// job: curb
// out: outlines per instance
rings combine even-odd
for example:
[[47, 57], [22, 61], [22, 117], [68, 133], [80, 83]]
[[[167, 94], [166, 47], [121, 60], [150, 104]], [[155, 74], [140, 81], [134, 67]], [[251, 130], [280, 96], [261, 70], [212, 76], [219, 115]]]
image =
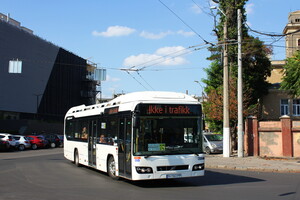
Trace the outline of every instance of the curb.
[[272, 169], [256, 167], [245, 167], [241, 166], [235, 167], [237, 166], [218, 165], [207, 165], [206, 163], [205, 168], [208, 169], [219, 169], [230, 170], [247, 171], [264, 172], [282, 173], [300, 173], [300, 168], [299, 170], [295, 169]]

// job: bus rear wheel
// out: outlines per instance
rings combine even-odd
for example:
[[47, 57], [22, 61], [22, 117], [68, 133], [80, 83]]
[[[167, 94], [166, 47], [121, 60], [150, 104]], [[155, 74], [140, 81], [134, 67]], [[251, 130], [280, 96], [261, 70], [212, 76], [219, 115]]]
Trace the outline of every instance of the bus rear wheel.
[[107, 166], [108, 175], [113, 179], [116, 180], [120, 179], [118, 178], [120, 177], [116, 176], [116, 167], [115, 163], [114, 158], [115, 157], [111, 156], [108, 161]]

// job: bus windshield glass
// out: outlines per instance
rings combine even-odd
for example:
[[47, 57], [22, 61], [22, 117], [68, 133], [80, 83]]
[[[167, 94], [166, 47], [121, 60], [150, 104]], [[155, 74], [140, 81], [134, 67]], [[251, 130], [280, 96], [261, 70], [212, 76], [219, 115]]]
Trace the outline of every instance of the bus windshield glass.
[[164, 155], [187, 154], [195, 154], [202, 153], [202, 148], [201, 123], [200, 118], [194, 117], [140, 117], [140, 127], [135, 129], [133, 139], [134, 137], [134, 155], [138, 156], [139, 155], [149, 156], [154, 155]]

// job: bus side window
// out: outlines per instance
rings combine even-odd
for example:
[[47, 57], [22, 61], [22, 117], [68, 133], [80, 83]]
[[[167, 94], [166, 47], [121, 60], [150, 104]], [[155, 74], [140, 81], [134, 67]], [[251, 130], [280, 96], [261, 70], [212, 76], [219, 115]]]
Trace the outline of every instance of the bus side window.
[[88, 136], [87, 129], [87, 127], [83, 127], [82, 130], [81, 138], [85, 140], [87, 140]]
[[69, 139], [73, 139], [74, 137], [74, 124], [70, 119], [68, 122], [67, 120], [66, 127], [66, 138]]
[[106, 140], [106, 144], [109, 145], [115, 145], [115, 144], [117, 141], [117, 133], [118, 127], [117, 118], [115, 117], [111, 117], [111, 116], [107, 118], [105, 122], [101, 122], [101, 134], [105, 134]]

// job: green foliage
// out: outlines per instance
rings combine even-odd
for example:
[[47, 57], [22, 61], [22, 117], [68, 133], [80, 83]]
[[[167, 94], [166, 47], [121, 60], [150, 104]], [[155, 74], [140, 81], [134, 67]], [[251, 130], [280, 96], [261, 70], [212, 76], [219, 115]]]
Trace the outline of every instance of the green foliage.
[[[237, 62], [237, 58], [238, 50], [236, 40], [237, 42], [237, 9], [241, 9], [242, 17], [242, 33], [243, 37], [242, 44], [242, 56], [243, 78], [243, 97], [244, 116], [256, 114], [257, 112], [257, 100], [267, 93], [268, 84], [266, 81], [267, 76], [269, 76], [271, 72], [271, 63], [267, 56], [272, 50], [264, 46], [263, 42], [258, 39], [253, 37], [248, 34], [248, 30], [245, 25], [246, 19], [245, 10], [244, 6], [248, 0], [220, 0], [219, 7], [226, 15], [226, 17], [219, 11], [220, 20], [215, 31], [220, 44], [224, 43], [223, 32], [224, 21], [227, 20], [227, 29], [228, 35], [227, 39], [228, 47], [228, 56], [230, 80], [230, 123], [233, 130], [237, 120], [236, 115], [231, 113], [237, 113], [236, 95], [237, 91], [237, 73], [238, 69]], [[215, 113], [217, 108], [222, 108], [222, 104], [223, 102], [218, 99], [222, 99], [223, 81], [222, 47], [220, 46], [210, 48], [211, 56], [207, 59], [212, 61], [211, 65], [205, 69], [208, 78], [202, 80], [206, 85], [205, 91], [208, 97], [208, 102], [205, 103], [204, 108], [208, 120], [210, 121], [214, 128], [222, 128], [222, 119], [216, 115], [222, 115], [222, 110], [218, 110], [218, 113]]]
[[271, 63], [267, 55], [271, 50], [264, 46], [262, 41], [256, 38], [251, 37], [243, 39], [250, 42], [243, 43], [243, 54], [242, 58], [243, 66], [243, 83], [245, 89], [251, 91], [250, 104], [256, 104], [259, 98], [260, 98], [268, 92], [269, 83], [265, 81], [267, 77], [271, 75]]
[[205, 88], [205, 92], [208, 93], [213, 89], [219, 88], [222, 85], [223, 81], [223, 68], [219, 61], [217, 60], [216, 60], [211, 63], [210, 68], [205, 68], [204, 70], [207, 74], [207, 79], [203, 80], [202, 81], [208, 86]]
[[286, 91], [295, 98], [299, 97], [300, 95], [300, 51], [296, 51], [296, 52], [293, 57], [288, 58], [286, 59], [286, 63], [284, 66], [284, 73], [283, 80], [281, 84], [281, 89]]

